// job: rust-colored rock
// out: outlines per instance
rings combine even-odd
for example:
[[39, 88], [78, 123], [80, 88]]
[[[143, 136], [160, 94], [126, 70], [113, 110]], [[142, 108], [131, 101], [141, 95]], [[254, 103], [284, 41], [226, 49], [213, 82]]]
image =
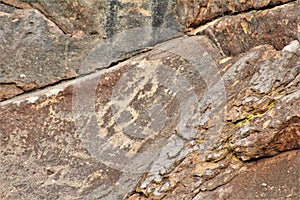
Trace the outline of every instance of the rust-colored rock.
[[[145, 38], [148, 36], [154, 38], [151, 43], [143, 45], [134, 52], [127, 51], [120, 53], [119, 56], [107, 63], [107, 67], [113, 62], [127, 58], [135, 54], [140, 50], [154, 45], [167, 39], [178, 36], [180, 28], [171, 9], [175, 6], [171, 1], [152, 3], [148, 1], [128, 2], [130, 1], [99, 1], [96, 3], [88, 1], [62, 1], [58, 3], [51, 1], [31, 1], [5, 0], [0, 2], [0, 20], [1, 26], [0, 39], [0, 87], [5, 88], [7, 84], [14, 85], [20, 89], [17, 91], [1, 91], [0, 101], [21, 93], [30, 91], [54, 84], [65, 80], [69, 80], [78, 76], [78, 72], [81, 63], [90, 51], [105, 38], [110, 38], [120, 33], [129, 31], [135, 28], [146, 27], [146, 33], [139, 33]], [[169, 30], [168, 35], [158, 34], [151, 30], [151, 27], [173, 29], [172, 34]], [[95, 72], [96, 68], [92, 68], [83, 72], [87, 74]], [[83, 75], [82, 71], [79, 75]]]
[[[3, 198], [25, 198], [38, 199], [50, 194], [55, 198], [120, 198], [134, 189], [139, 178], [141, 182], [135, 190], [150, 197], [171, 199], [177, 197], [190, 199], [197, 194], [212, 190], [232, 180], [238, 173], [243, 164], [239, 159], [246, 160], [278, 154], [282, 151], [299, 148], [299, 58], [294, 52], [300, 50], [298, 45], [287, 46], [284, 51], [277, 51], [270, 46], [261, 46], [235, 58], [223, 58], [211, 42], [203, 36], [189, 42], [189, 38], [179, 38], [157, 46], [151, 51], [121, 64], [117, 67], [39, 92], [1, 103], [1, 168], [7, 173], [0, 178], [6, 189], [0, 192]], [[200, 66], [192, 64], [196, 57], [182, 47], [178, 49], [178, 44], [194, 45], [199, 48], [198, 56], [202, 54]], [[195, 66], [208, 70], [218, 67], [224, 77], [203, 76], [212, 72], [206, 71], [203, 75]], [[193, 101], [197, 99], [198, 106], [194, 107], [195, 111], [185, 113], [185, 109], [193, 108]], [[21, 187], [19, 182], [24, 182], [24, 175], [29, 185]], [[183, 60], [184, 56], [191, 56], [190, 64]], [[227, 115], [224, 115], [223, 104], [226, 99]], [[20, 194], [18, 190], [35, 191], [36, 193], [27, 192]], [[27, 176], [27, 169], [32, 169], [32, 176]], [[7, 174], [14, 178], [14, 182], [7, 179]], [[173, 74], [177, 79], [169, 79]], [[224, 125], [218, 120], [226, 120]], [[127, 174], [138, 172], [135, 176]], [[155, 104], [151, 102], [160, 102], [159, 106]], [[181, 81], [187, 79], [189, 84]], [[150, 171], [144, 175], [146, 168]], [[225, 87], [223, 92], [222, 83]], [[96, 95], [93, 100], [94, 91]]]
[[15, 96], [24, 92], [24, 91], [17, 86], [13, 84], [3, 84], [1, 85], [0, 86], [0, 99], [7, 99]]
[[277, 156], [260, 160], [245, 164], [245, 165], [241, 170], [239, 175], [229, 183], [216, 189], [216, 190], [198, 194], [194, 199], [197, 200], [224, 199], [251, 199], [255, 200], [268, 199], [287, 199], [292, 200], [300, 198], [299, 187], [299, 180], [300, 150], [283, 153]]
[[190, 36], [184, 36], [178, 32], [179, 26], [174, 18], [175, 1], [120, 0], [112, 1], [65, 1], [1, 0], [0, 8], [0, 122], [0, 199], [146, 199], [260, 199], [264, 198], [281, 199], [298, 199], [300, 195], [299, 183], [300, 115], [300, 80], [299, 1], [278, 0], [246, 1], [177, 1], [177, 17], [182, 23], [186, 23]]
[[204, 26], [200, 26], [199, 28], [191, 29], [190, 28], [191, 34], [204, 34], [209, 36], [220, 48], [226, 55], [236, 55], [247, 51], [255, 46], [267, 44], [274, 46], [278, 50], [280, 50], [294, 40], [300, 40], [300, 18], [299, 13], [300, 5], [299, 1], [276, 7], [272, 9], [268, 9], [260, 11], [255, 11], [235, 16], [226, 16]]
[[[177, 155], [185, 145], [180, 137], [175, 134], [177, 124], [183, 125], [176, 110], [180, 110], [181, 105], [184, 98], [198, 97], [205, 89], [205, 83], [196, 68], [182, 59], [177, 53], [192, 55], [177, 47], [186, 40], [194, 43], [208, 60], [202, 63], [203, 67], [210, 65], [210, 53], [216, 59], [221, 57], [217, 50], [207, 38], [201, 37], [195, 40], [180, 38], [158, 46], [150, 52], [120, 64], [117, 67], [37, 92], [6, 101], [1, 103], [0, 135], [1, 155], [1, 171], [6, 173], [0, 175], [1, 183], [5, 186], [0, 190], [1, 199], [39, 199], [44, 198], [67, 199], [85, 198], [112, 199], [120, 199], [134, 188], [140, 178], [150, 165], [159, 158], [164, 161], [163, 165], [172, 167], [174, 162], [183, 155]], [[168, 144], [174, 147], [170, 137], [182, 144], [172, 150], [169, 146], [166, 150], [169, 154], [175, 153], [174, 158], [167, 160], [160, 156], [156, 157], [159, 149]], [[130, 110], [128, 114], [132, 114], [131, 125], [124, 126], [130, 118], [124, 116], [126, 109]], [[117, 118], [119, 106], [125, 105], [129, 103], [122, 114]], [[149, 81], [138, 84], [139, 79], [135, 79], [136, 75]], [[153, 107], [153, 102], [161, 102], [161, 107]], [[134, 81], [136, 86], [132, 92], [130, 86]], [[134, 94], [128, 102], [125, 96]], [[166, 116], [160, 114], [162, 108], [166, 111]], [[171, 75], [178, 76], [178, 79], [171, 79]], [[209, 54], [205, 51], [203, 47], [207, 47]], [[104, 149], [110, 148], [107, 154]], [[123, 86], [129, 86], [128, 91]], [[125, 78], [132, 78], [131, 82]], [[109, 155], [116, 154], [116, 158]], [[193, 88], [190, 93], [188, 88]], [[95, 93], [97, 98], [92, 98]], [[144, 68], [145, 74], [141, 73]], [[97, 112], [93, 111], [96, 106]], [[197, 44], [198, 40], [202, 45]]]
[[[278, 51], [269, 45], [257, 47], [244, 54], [231, 58], [225, 58], [218, 61], [226, 89], [226, 103], [227, 113], [224, 118], [226, 122], [222, 128], [220, 135], [214, 136], [214, 130], [217, 125], [218, 116], [222, 115], [222, 110], [213, 114], [213, 118], [204, 118], [211, 105], [201, 107], [204, 112], [198, 111], [189, 121], [193, 127], [197, 127], [198, 131], [195, 143], [201, 147], [188, 155], [169, 173], [165, 174], [162, 182], [158, 182], [153, 178], [147, 176], [136, 190], [150, 197], [169, 199], [179, 198], [186, 199], [191, 199], [197, 194], [205, 196], [205, 191], [211, 191], [229, 182], [239, 173], [239, 169], [244, 164], [240, 161], [253, 160], [269, 156], [273, 156], [284, 151], [300, 148], [300, 120], [299, 105], [300, 64], [299, 56], [294, 53], [300, 50], [298, 41], [294, 41], [282, 51]], [[164, 188], [160, 185], [168, 185], [168, 191]], [[205, 141], [210, 141], [211, 147]], [[148, 184], [146, 188], [143, 184]], [[155, 173], [154, 177], [159, 175]]]
[[177, 6], [177, 12], [180, 17], [181, 21], [187, 27], [197, 27], [213, 20], [221, 17], [227, 15], [235, 15], [239, 13], [248, 12], [252, 10], [258, 10], [263, 9], [270, 8], [274, 6], [283, 4], [285, 3], [295, 1], [293, 0], [255, 0], [257, 1], [237, 0], [239, 1], [233, 0], [226, 1], [220, 0], [179, 0]]

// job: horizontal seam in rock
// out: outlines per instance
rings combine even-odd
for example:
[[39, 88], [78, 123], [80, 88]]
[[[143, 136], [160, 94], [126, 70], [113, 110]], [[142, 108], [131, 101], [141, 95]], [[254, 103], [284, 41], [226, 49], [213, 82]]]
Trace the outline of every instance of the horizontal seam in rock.
[[[257, 9], [253, 8], [243, 11], [234, 13], [225, 12], [224, 14], [217, 17], [211, 20], [206, 21], [203, 23], [199, 23], [199, 24], [194, 26], [190, 26], [186, 27], [186, 31], [187, 35], [196, 35], [201, 34], [202, 31], [205, 30], [205, 27], [207, 27], [211, 24], [213, 24], [225, 17], [236, 16], [243, 15], [256, 11], [262, 11], [269, 10], [282, 6], [286, 5], [293, 4], [299, 0], [291, 0], [291, 1], [284, 3], [280, 4], [263, 6], [263, 7]], [[199, 30], [202, 26], [203, 29], [197, 31], [198, 28]]]
[[[93, 71], [89, 73], [80, 74], [80, 75], [75, 77], [62, 79], [53, 83], [31, 90], [29, 90], [23, 93], [17, 95], [11, 98], [10, 98], [0, 101], [0, 106], [13, 101], [28, 95], [33, 94], [36, 92], [42, 92], [43, 90], [47, 90], [52, 87], [59, 86], [63, 84], [66, 84], [71, 81], [77, 79], [81, 78], [85, 78], [93, 75], [99, 72], [110, 69], [114, 69], [117, 65], [130, 59], [141, 54], [152, 51], [152, 49], [156, 46], [160, 44], [177, 38], [183, 37], [185, 36], [177, 36], [170, 38], [163, 41], [152, 46], [141, 50], [132, 55], [129, 55], [129, 56], [122, 59], [117, 60], [111, 63], [106, 67], [100, 69], [96, 69]], [[5, 84], [7, 83], [2, 83]], [[1, 86], [1, 82], [0, 84]]]
[[[154, 47], [151, 47], [143, 49], [132, 55], [130, 55], [122, 59], [120, 59], [116, 61], [113, 62], [106, 67], [104, 68], [96, 68], [96, 71], [100, 71], [104, 69], [108, 69], [113, 67], [121, 63], [126, 61], [127, 60], [131, 58], [147, 52], [150, 52], [153, 48]], [[95, 73], [93, 72], [89, 74]], [[86, 73], [85, 75], [87, 75]]]
[[[60, 79], [59, 81], [49, 84], [46, 85], [35, 89], [25, 91], [22, 87], [19, 86], [15, 83], [9, 83], [9, 85], [14, 85], [18, 88], [24, 91], [24, 93], [18, 94], [11, 98], [10, 98], [0, 101], [0, 107], [2, 103], [5, 104], [7, 102], [13, 101], [15, 98], [19, 98], [23, 96], [33, 94], [33, 93], [49, 89], [51, 87], [58, 86], [62, 84], [75, 79], [79, 77], [72, 77], [74, 78], [70, 78]], [[8, 83], [0, 83], [0, 87], [1, 85], [5, 85]]]
[[290, 4], [295, 2], [298, 0], [291, 0], [291, 1], [284, 3], [281, 4], [267, 5], [257, 9], [253, 8], [249, 8], [249, 9], [242, 11], [230, 13], [232, 12], [228, 11], [222, 14], [211, 20], [204, 21], [203, 23], [200, 23], [194, 26], [190, 26], [186, 28], [196, 28], [200, 26], [202, 26], [214, 21], [222, 18], [228, 16], [237, 16], [237, 15], [249, 13], [255, 11], [261, 11], [268, 10], [281, 6]]
[[[257, 161], [266, 159], [277, 156], [283, 153], [291, 151], [299, 150], [300, 148], [293, 148], [295, 149], [291, 149], [282, 151], [275, 155], [271, 156], [259, 157], [259, 158], [243, 161], [239, 159], [241, 162], [246, 163], [257, 162]], [[213, 191], [222, 186], [226, 185], [232, 181], [233, 181], [235, 177], [240, 173], [238, 171], [229, 181], [218, 186], [211, 190], [207, 190], [209, 191]], [[197, 188], [200, 190], [194, 194], [192, 197], [193, 200], [199, 193], [204, 192], [199, 189], [201, 188]]]
[[[172, 40], [178, 38], [183, 37], [185, 36], [175, 36], [173, 37], [172, 37], [156, 44], [152, 46], [146, 47], [143, 49], [142, 49], [131, 55], [129, 55], [124, 58], [120, 58], [115, 61], [111, 62], [108, 66], [101, 68], [97, 68], [93, 71], [89, 73], [80, 74], [80, 75], [75, 78], [84, 77], [85, 77], [95, 73], [98, 72], [102, 71], [106, 69], [111, 69], [119, 64], [139, 55], [152, 51], [154, 47], [161, 44]], [[129, 53], [131, 52], [126, 52]]]
[[284, 153], [292, 151], [296, 151], [300, 150], [300, 148], [293, 148], [291, 149], [284, 150], [282, 151], [277, 151], [279, 152], [275, 155], [268, 156], [264, 156], [256, 158], [253, 158], [249, 160], [245, 160], [241, 162], [248, 163], [255, 162], [266, 159], [274, 157]]
[[192, 197], [193, 200], [199, 193], [207, 191], [213, 191], [219, 188], [220, 187], [221, 187], [231, 182], [238, 174], [238, 173], [239, 172], [235, 173], [233, 177], [232, 176], [228, 182], [225, 182], [219, 185], [212, 189], [203, 191], [199, 188], [202, 186], [200, 186], [196, 189], [199, 189], [198, 193], [197, 191], [196, 194], [193, 196]]

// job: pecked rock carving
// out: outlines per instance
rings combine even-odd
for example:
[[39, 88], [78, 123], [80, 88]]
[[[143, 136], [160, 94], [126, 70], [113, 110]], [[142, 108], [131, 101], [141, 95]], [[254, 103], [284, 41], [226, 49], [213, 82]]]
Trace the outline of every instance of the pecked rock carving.
[[[299, 1], [182, 1], [97, 1], [93, 4], [89, 1], [62, 1], [58, 4], [49, 1], [1, 0], [0, 5], [0, 147], [0, 199], [171, 199], [299, 199], [300, 97], [300, 80]], [[186, 32], [181, 30], [183, 24]]]

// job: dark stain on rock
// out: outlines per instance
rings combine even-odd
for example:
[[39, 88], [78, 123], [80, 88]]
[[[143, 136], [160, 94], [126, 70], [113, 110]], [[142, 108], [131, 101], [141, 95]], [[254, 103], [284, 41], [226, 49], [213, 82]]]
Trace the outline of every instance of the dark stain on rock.
[[152, 23], [152, 27], [161, 27], [164, 21], [164, 17], [166, 13], [168, 5], [168, 1], [164, 1], [152, 0], [152, 7], [153, 5], [152, 14], [153, 18]]
[[109, 2], [109, 15], [107, 19], [106, 28], [107, 37], [109, 38], [113, 36], [115, 33], [115, 28], [117, 16], [118, 11], [118, 7], [120, 6], [118, 1], [117, 0], [113, 0]]

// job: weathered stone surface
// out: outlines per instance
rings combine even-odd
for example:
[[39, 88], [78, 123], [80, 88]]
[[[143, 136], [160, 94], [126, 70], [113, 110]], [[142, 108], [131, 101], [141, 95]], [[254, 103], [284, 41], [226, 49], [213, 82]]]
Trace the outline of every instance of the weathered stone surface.
[[[226, 90], [226, 103], [227, 113], [224, 119], [226, 123], [222, 126], [220, 135], [214, 132], [217, 122], [217, 118], [223, 114], [222, 110], [216, 113], [209, 113], [214, 117], [206, 118], [210, 105], [202, 105], [201, 111], [196, 112], [187, 125], [197, 128], [197, 136], [194, 147], [199, 145], [199, 149], [188, 155], [169, 173], [163, 174], [163, 181], [154, 181], [153, 175], [144, 179], [143, 183], [136, 191], [141, 191], [147, 196], [168, 199], [180, 198], [185, 199], [191, 199], [199, 192], [211, 191], [233, 179], [237, 174], [239, 168], [244, 164], [240, 161], [248, 160], [275, 155], [283, 151], [300, 148], [300, 119], [299, 88], [300, 62], [299, 57], [292, 51], [278, 51], [270, 46], [259, 46], [246, 53], [234, 58], [227, 58], [220, 60], [219, 64]], [[291, 45], [296, 46], [297, 50], [288, 46], [284, 49], [292, 49], [296, 51], [300, 50], [295, 40]], [[169, 185], [162, 189], [162, 185]]]
[[[57, 3], [54, 1], [17, 1], [5, 0], [0, 2], [0, 19], [1, 25], [0, 58], [0, 101], [28, 91], [40, 88], [87, 73], [88, 74], [93, 72], [97, 69], [92, 68], [83, 72], [77, 73], [83, 60], [91, 50], [100, 43], [103, 42], [103, 38], [110, 38], [120, 32], [126, 32], [136, 28], [140, 28], [140, 30], [136, 30], [136, 37], [146, 40], [145, 44], [131, 52], [128, 48], [127, 51], [119, 53], [114, 59], [107, 63], [107, 68], [112, 63], [130, 56], [145, 48], [152, 46], [167, 39], [178, 36], [180, 27], [176, 20], [173, 12], [174, 2], [170, 1], [158, 2], [140, 1], [136, 2], [124, 1], [99, 1], [95, 4], [88, 1], [68, 1]], [[169, 31], [167, 35], [162, 33], [158, 33], [157, 28], [172, 30], [174, 32]], [[10, 92], [6, 90], [8, 83], [15, 90]], [[156, 27], [157, 29], [151, 30], [151, 27]], [[147, 27], [143, 31], [141, 27]], [[148, 39], [152, 41], [147, 43]]]
[[290, 3], [283, 6], [279, 6], [274, 8], [261, 11], [255, 11], [235, 16], [226, 16], [214, 21], [210, 24], [194, 29], [190, 29], [191, 34], [204, 34], [209, 36], [220, 48], [226, 55], [236, 55], [247, 51], [255, 46], [267, 44], [274, 46], [277, 50], [281, 50], [285, 46], [294, 40], [300, 40], [300, 15], [299, 17], [300, 1], [295, 1], [297, 2]]
[[[269, 156], [288, 149], [299, 148], [300, 143], [299, 114], [300, 109], [299, 98], [299, 85], [300, 63], [299, 56], [293, 53], [284, 51], [279, 52], [271, 47], [265, 46], [266, 47], [256, 48], [245, 55], [241, 56], [240, 60], [225, 74], [225, 80], [231, 79], [227, 90], [228, 98], [227, 109], [228, 107], [228, 114], [227, 121], [231, 122], [237, 126], [228, 132], [234, 133], [230, 139], [230, 146], [234, 152], [244, 160], [265, 156]], [[240, 70], [239, 74], [235, 73]]]
[[[54, 1], [0, 0], [0, 45], [0, 100], [11, 98], [0, 103], [0, 199], [183, 199], [227, 199], [260, 198], [298, 199], [300, 192], [299, 188], [300, 108], [300, 84], [299, 1], [273, 7], [288, 1], [225, 2], [219, 1], [195, 1], [193, 10], [199, 11], [198, 17], [191, 15], [190, 1], [181, 1], [177, 4], [178, 18], [188, 25], [191, 35], [203, 34], [209, 36], [182, 37], [155, 45], [178, 35], [172, 12], [176, 1], [97, 1], [93, 4], [89, 1]], [[236, 16], [226, 16], [197, 28], [202, 23], [227, 14]], [[136, 28], [140, 26], [158, 26], [159, 28]], [[22, 94], [38, 88], [44, 88], [39, 91]], [[181, 10], [187, 5], [187, 15]], [[207, 3], [207, 8], [196, 7]], [[253, 9], [264, 9], [261, 11], [248, 11]], [[245, 10], [247, 13], [234, 15]]]
[[259, 200], [264, 199], [287, 199], [292, 200], [300, 198], [299, 185], [300, 150], [297, 151], [292, 151], [283, 153], [274, 157], [247, 163], [241, 170], [239, 175], [229, 183], [216, 189], [216, 190], [198, 194], [194, 199], [197, 200], [226, 199], [255, 199]]
[[38, 1], [34, 0], [1, 0], [5, 3], [21, 8], [26, 8], [24, 9], [32, 8], [36, 9], [43, 13], [48, 18], [60, 27], [63, 32], [73, 35], [83, 32], [84, 34], [97, 35], [104, 38], [109, 37], [116, 33], [130, 28], [146, 26], [151, 27], [161, 27], [178, 29], [181, 27], [177, 22], [175, 13], [173, 12], [176, 2], [172, 0], [157, 1], [139, 0], [135, 1], [121, 0], [115, 0], [111, 1], [99, 0], [92, 2], [88, 0], [78, 1], [80, 0], [70, 1], [52, 1], [42, 0]]
[[[156, 3], [139, 1], [135, 2], [121, 1], [104, 2], [98, 1], [95, 5], [87, 1], [58, 3], [46, 1], [17, 1], [5, 0], [0, 3], [2, 29], [1, 34], [1, 78], [0, 85], [1, 89], [0, 100], [6, 99], [25, 92], [53, 84], [59, 81], [74, 78], [82, 61], [88, 52], [92, 48], [104, 38], [109, 37], [117, 33], [131, 28], [145, 26], [171, 28], [178, 31], [179, 26], [175, 19], [173, 11], [175, 4], [171, 1], [165, 1]], [[288, 5], [265, 11], [248, 13], [240, 16], [226, 17], [200, 32], [197, 28], [192, 34], [205, 33], [228, 55], [231, 54], [236, 55], [258, 45], [265, 44], [271, 44], [277, 49], [281, 49], [293, 39], [299, 39], [299, 1]], [[236, 10], [247, 10], [252, 7], [256, 9], [269, 5], [277, 5], [286, 1], [263, 1], [254, 3], [226, 4], [233, 8], [237, 6]], [[207, 10], [214, 14], [218, 13], [212, 7], [225, 9], [223, 13], [227, 13], [228, 6], [223, 7], [223, 3], [217, 4], [210, 2], [199, 2], [192, 5], [197, 9], [197, 4], [208, 5]], [[179, 2], [177, 6], [180, 11], [182, 5], [189, 5], [189, 2]], [[178, 19], [182, 18], [184, 14], [178, 14]], [[8, 84], [12, 90], [8, 92]], [[211, 20], [217, 16], [211, 15]], [[94, 69], [86, 72], [91, 73]], [[24, 8], [22, 10], [16, 8]]]
[[[150, 198], [164, 198], [168, 199], [181, 198], [189, 199], [206, 191], [210, 191], [232, 180], [238, 173], [243, 164], [238, 158], [245, 160], [273, 155], [282, 151], [299, 148], [299, 58], [293, 51], [299, 50], [287, 46], [284, 51], [277, 51], [269, 45], [255, 48], [243, 55], [233, 58], [223, 58], [211, 42], [201, 36], [190, 43], [183, 37], [158, 46], [149, 52], [120, 64], [114, 68], [40, 92], [1, 103], [1, 171], [5, 171], [1, 181], [6, 187], [1, 193], [3, 198], [25, 198], [38, 199], [50, 194], [56, 199], [77, 198], [115, 199], [122, 197], [134, 189], [139, 180], [139, 184], [136, 190]], [[216, 66], [221, 70], [223, 78], [210, 76], [205, 77], [210, 71], [197, 71], [192, 61], [199, 59], [182, 47], [178, 48], [178, 44], [185, 44], [190, 47], [200, 41], [198, 56], [202, 52], [200, 69], [209, 70]], [[226, 102], [228, 113], [224, 115], [222, 96], [225, 91], [221, 88], [223, 79], [226, 92]], [[197, 104], [196, 110], [186, 115], [185, 109]], [[191, 56], [189, 65], [183, 59], [186, 54]], [[216, 126], [220, 119], [227, 122], [221, 126]], [[26, 176], [27, 185], [22, 185], [23, 181]], [[214, 55], [212, 60], [204, 56]], [[181, 82], [182, 77], [190, 83]], [[152, 102], [160, 102], [158, 107]], [[173, 75], [178, 78], [168, 79]], [[126, 117], [126, 112], [132, 116]], [[191, 103], [196, 99], [196, 104]]]
[[[12, 99], [1, 103], [0, 133], [1, 137], [1, 171], [5, 172], [0, 178], [3, 186], [0, 192], [2, 199], [39, 199], [43, 198], [62, 199], [90, 198], [94, 197], [98, 199], [120, 199], [128, 192], [132, 191], [138, 180], [152, 163], [156, 160], [161, 148], [170, 143], [170, 137], [182, 144], [175, 149], [167, 148], [164, 153], [175, 153], [174, 158], [165, 161], [162, 166], [156, 166], [158, 170], [166, 165], [172, 167], [185, 145], [180, 137], [175, 134], [177, 125], [184, 125], [180, 120], [180, 109], [183, 99], [198, 96], [205, 91], [205, 83], [201, 76], [194, 66], [188, 63], [176, 54], [185, 53], [185, 48], [178, 50], [178, 44], [183, 44], [185, 38], [180, 38], [158, 46], [150, 52], [120, 64], [116, 68], [103, 71], [93, 75], [69, 82], [38, 92]], [[210, 54], [216, 59], [221, 57], [217, 50], [207, 38], [201, 37], [191, 42], [199, 41], [202, 45], [196, 45], [203, 54], [203, 59]], [[124, 112], [129, 109], [133, 115], [132, 125], [123, 126], [128, 118], [120, 116], [116, 119], [120, 105], [126, 105]], [[214, 60], [209, 57], [206, 62], [201, 61], [203, 70]], [[132, 92], [130, 88], [123, 88], [127, 84], [131, 85], [136, 81], [136, 86]], [[163, 109], [167, 111], [165, 118], [157, 109]], [[153, 102], [161, 102], [161, 107], [153, 107]], [[139, 76], [147, 82], [139, 83], [140, 79], [134, 80]], [[133, 95], [128, 103], [125, 95]], [[115, 103], [111, 98], [116, 100], [120, 98], [121, 104]], [[111, 148], [107, 156], [104, 149]], [[207, 47], [209, 54], [204, 50], [202, 46]], [[131, 132], [130, 127], [139, 133]], [[172, 79], [172, 75], [178, 77], [178, 79]], [[95, 92], [96, 98], [91, 98]], [[114, 154], [118, 157], [108, 157]], [[126, 77], [134, 79], [128, 81]], [[119, 150], [125, 154], [118, 154]], [[140, 71], [145, 69], [145, 74]], [[187, 79], [189, 83], [182, 81]], [[122, 92], [118, 92], [118, 87]], [[114, 144], [114, 148], [109, 146]], [[191, 88], [192, 93], [188, 92]]]
[[24, 91], [14, 84], [1, 84], [0, 89], [0, 99], [8, 99], [24, 92]]
[[[35, 10], [28, 10], [24, 11], [20, 10], [15, 10], [12, 12], [0, 17], [1, 23], [1, 30], [0, 35], [1, 39], [0, 60], [0, 87], [3, 92], [1, 92], [0, 100], [7, 98], [20, 93], [55, 83], [62, 80], [75, 77], [76, 73], [74, 69], [70, 65], [70, 59], [67, 40], [69, 40], [68, 36], [64, 35], [55, 25], [49, 21], [39, 12]], [[6, 94], [4, 91], [8, 84], [18, 89], [17, 91]]]
[[280, 5], [285, 3], [295, 1], [293, 0], [258, 0], [254, 1], [238, 0], [239, 1], [231, 0], [227, 1], [217, 0], [179, 0], [177, 6], [177, 12], [180, 17], [182, 23], [186, 25], [186, 27], [196, 27], [204, 24], [213, 20], [221, 17], [225, 15], [235, 15], [246, 11], [248, 12], [252, 10], [257, 10], [267, 8], [269, 8], [273, 6]]

